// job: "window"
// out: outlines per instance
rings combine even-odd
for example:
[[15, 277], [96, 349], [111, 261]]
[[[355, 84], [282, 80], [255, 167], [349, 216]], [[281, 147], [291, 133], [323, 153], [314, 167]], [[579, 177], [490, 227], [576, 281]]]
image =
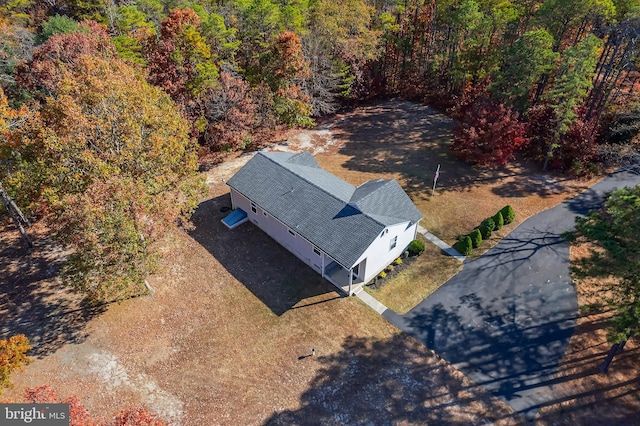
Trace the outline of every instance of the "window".
[[296, 233], [295, 235], [295, 232], [290, 229], [288, 229], [289, 234], [295, 237]]
[[396, 236], [392, 238], [390, 246], [390, 250], [394, 249], [396, 247], [397, 243], [397, 236]]
[[313, 247], [313, 251], [316, 255], [321, 256], [321, 252], [320, 251], [317, 247]]
[[252, 202], [251, 205], [251, 209], [253, 213], [257, 213], [257, 211], [255, 203]]
[[267, 214], [264, 210], [263, 212], [263, 215], [266, 216], [267, 216]]
[[381, 238], [388, 233], [388, 230], [386, 229], [384, 230], [383, 230], [380, 236]]

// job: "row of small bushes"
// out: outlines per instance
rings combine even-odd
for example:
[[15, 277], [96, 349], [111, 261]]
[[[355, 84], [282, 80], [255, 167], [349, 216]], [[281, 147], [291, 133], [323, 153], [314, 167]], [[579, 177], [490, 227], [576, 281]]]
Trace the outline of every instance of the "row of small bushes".
[[[425, 246], [423, 241], [417, 239], [412, 241], [409, 245], [407, 249], [403, 254], [403, 257], [406, 258], [410, 255], [412, 256], [416, 256], [420, 254], [425, 250]], [[403, 263], [402, 258], [398, 258], [377, 276], [381, 279], [386, 278], [387, 274], [395, 269], [395, 267]]]
[[483, 220], [479, 227], [475, 228], [470, 234], [461, 236], [453, 247], [461, 254], [465, 256], [470, 255], [473, 249], [479, 247], [484, 239], [489, 238], [494, 230], [499, 230], [503, 225], [511, 223], [515, 218], [515, 211], [509, 204], [499, 211], [493, 216]]

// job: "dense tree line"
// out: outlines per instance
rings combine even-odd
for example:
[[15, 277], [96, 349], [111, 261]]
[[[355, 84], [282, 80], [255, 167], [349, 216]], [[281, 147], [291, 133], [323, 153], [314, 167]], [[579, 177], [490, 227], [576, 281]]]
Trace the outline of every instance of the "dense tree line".
[[640, 0], [117, 0], [16, 0], [0, 4], [0, 179], [7, 191], [33, 216], [50, 218], [51, 230], [74, 251], [64, 271], [68, 280], [98, 299], [124, 297], [137, 292], [154, 263], [153, 244], [165, 230], [178, 223], [186, 223], [202, 188], [197, 173], [197, 153], [249, 149], [269, 141], [281, 128], [313, 125], [314, 118], [337, 111], [342, 106], [372, 97], [398, 95], [439, 105], [460, 120], [451, 149], [461, 159], [482, 166], [501, 166], [521, 153], [539, 161], [541, 166], [581, 173], [593, 172], [597, 160], [621, 156], [640, 130], [637, 59], [640, 30]]

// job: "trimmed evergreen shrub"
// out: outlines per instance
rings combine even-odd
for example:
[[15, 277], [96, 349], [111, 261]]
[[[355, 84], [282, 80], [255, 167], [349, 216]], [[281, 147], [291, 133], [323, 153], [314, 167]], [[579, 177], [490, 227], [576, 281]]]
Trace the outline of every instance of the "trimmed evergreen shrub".
[[418, 255], [424, 251], [425, 247], [424, 242], [416, 239], [412, 241], [411, 242], [408, 247], [408, 250], [411, 255]]
[[479, 228], [480, 231], [483, 239], [485, 239], [489, 238], [492, 234], [492, 232], [495, 228], [495, 223], [492, 217], [483, 220]]
[[498, 230], [502, 228], [504, 224], [504, 219], [501, 212], [499, 210], [493, 217], [495, 227], [494, 230]]
[[504, 224], [507, 224], [512, 223], [515, 217], [515, 211], [509, 204], [502, 209], [500, 211], [502, 215], [504, 220]]
[[472, 243], [471, 238], [467, 235], [463, 236], [461, 236], [457, 242], [453, 246], [458, 252], [464, 256], [467, 256], [471, 254], [472, 250]]
[[482, 242], [482, 237], [481, 233], [479, 229], [476, 229], [470, 233], [469, 236], [471, 240], [473, 248], [477, 248]]

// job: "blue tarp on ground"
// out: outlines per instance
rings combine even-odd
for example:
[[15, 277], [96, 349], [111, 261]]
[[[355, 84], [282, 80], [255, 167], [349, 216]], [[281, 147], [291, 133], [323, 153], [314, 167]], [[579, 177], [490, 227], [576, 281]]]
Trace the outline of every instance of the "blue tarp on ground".
[[229, 228], [229, 229], [233, 229], [240, 225], [248, 220], [248, 217], [246, 212], [239, 208], [237, 208], [230, 213], [223, 219], [221, 220], [223, 224]]

